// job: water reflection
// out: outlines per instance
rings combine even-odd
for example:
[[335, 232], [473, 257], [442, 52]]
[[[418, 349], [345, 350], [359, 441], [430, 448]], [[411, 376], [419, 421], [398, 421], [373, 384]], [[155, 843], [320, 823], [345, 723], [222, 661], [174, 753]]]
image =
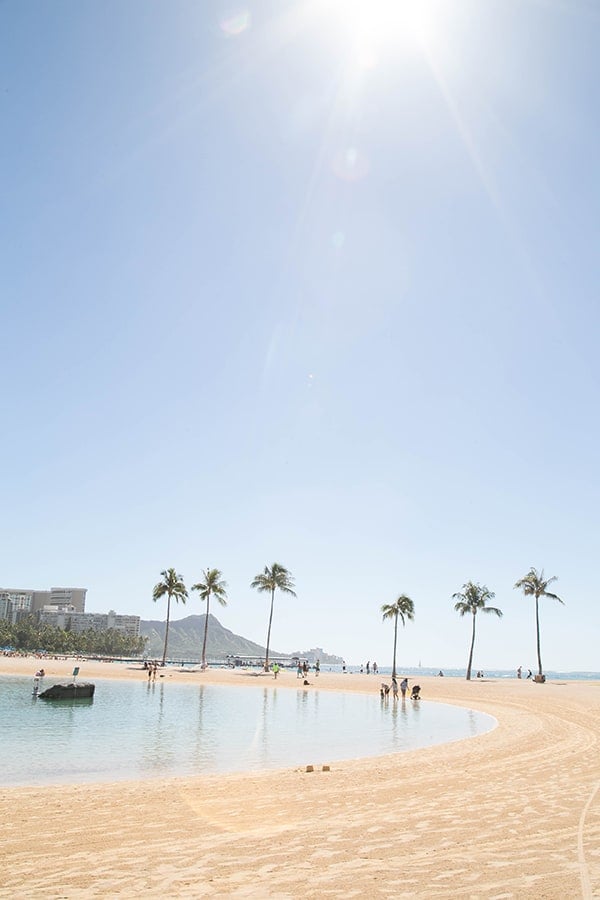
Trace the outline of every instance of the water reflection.
[[156, 771], [166, 771], [170, 769], [173, 763], [175, 756], [172, 744], [172, 736], [167, 717], [167, 708], [165, 702], [165, 682], [157, 684], [152, 682], [150, 695], [154, 705], [157, 709], [154, 728], [145, 731], [143, 745], [145, 749], [144, 757], [146, 766]]
[[476, 736], [479, 732], [477, 725], [477, 718], [475, 712], [471, 709], [467, 709], [467, 715], [469, 726], [469, 736]]
[[262, 698], [261, 714], [257, 719], [257, 732], [260, 737], [260, 744], [258, 745], [260, 752], [258, 758], [262, 766], [268, 766], [269, 727], [269, 703], [271, 699], [274, 712], [277, 701], [277, 689], [273, 688], [272, 694], [268, 688], [264, 688]]
[[413, 714], [412, 708], [413, 704], [407, 702], [405, 698], [385, 703], [386, 712], [391, 724], [391, 749], [399, 751], [407, 749], [410, 743], [411, 718]]
[[3, 723], [3, 766], [0, 772], [0, 784], [87, 780], [108, 780], [170, 774], [181, 775], [293, 766], [384, 754], [471, 736], [491, 728], [494, 721], [479, 713], [428, 702], [379, 700], [375, 695], [320, 692], [312, 686], [295, 689], [270, 686], [234, 688], [212, 685], [178, 685], [172, 682], [99, 683], [93, 706], [65, 705], [59, 707], [27, 702], [31, 694], [30, 680], [8, 684], [0, 678], [0, 719]]

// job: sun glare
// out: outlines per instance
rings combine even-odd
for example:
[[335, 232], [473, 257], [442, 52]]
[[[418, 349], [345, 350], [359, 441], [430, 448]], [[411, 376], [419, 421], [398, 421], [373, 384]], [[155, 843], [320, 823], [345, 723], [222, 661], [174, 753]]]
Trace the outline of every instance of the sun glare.
[[375, 62], [380, 53], [388, 48], [402, 46], [414, 49], [425, 47], [430, 49], [435, 36], [435, 20], [433, 0], [334, 0], [335, 13], [340, 25], [347, 30], [356, 47], [358, 59], [366, 66]]

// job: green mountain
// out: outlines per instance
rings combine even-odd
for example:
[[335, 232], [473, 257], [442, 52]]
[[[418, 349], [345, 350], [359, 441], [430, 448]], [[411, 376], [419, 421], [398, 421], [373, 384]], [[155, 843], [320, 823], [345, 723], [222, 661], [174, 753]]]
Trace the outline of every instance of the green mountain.
[[[190, 661], [200, 660], [203, 640], [206, 615], [190, 615], [184, 619], [171, 621], [169, 628], [168, 655], [170, 659], [180, 659]], [[230, 655], [246, 657], [265, 657], [265, 648], [224, 628], [214, 616], [210, 613], [206, 654], [208, 660], [223, 660]], [[144, 620], [140, 621], [140, 635], [148, 637], [147, 649], [148, 657], [161, 657], [164, 643], [165, 629], [165, 621]], [[291, 654], [283, 654], [270, 649], [270, 657], [289, 657]]]
[[[200, 661], [206, 615], [189, 615], [185, 619], [170, 621], [168, 652], [168, 658], [190, 661]], [[207, 646], [207, 660], [223, 661], [229, 655], [243, 657], [265, 657], [264, 647], [242, 637], [223, 627], [211, 613], [209, 623]], [[140, 624], [140, 635], [148, 637], [147, 653], [150, 658], [161, 657], [164, 643], [165, 627], [164, 621], [142, 620]], [[271, 649], [270, 656], [280, 658], [291, 658], [296, 656], [314, 663], [317, 659], [326, 664], [338, 664], [342, 662], [341, 657], [325, 653], [320, 647], [291, 654], [281, 653]]]

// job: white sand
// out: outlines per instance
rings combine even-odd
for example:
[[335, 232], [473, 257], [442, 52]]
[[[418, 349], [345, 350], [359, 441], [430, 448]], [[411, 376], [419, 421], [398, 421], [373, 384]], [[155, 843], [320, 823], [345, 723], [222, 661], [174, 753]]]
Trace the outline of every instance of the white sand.
[[[600, 897], [600, 684], [587, 682], [533, 684], [527, 681], [420, 678], [424, 698], [472, 707], [495, 716], [500, 724], [490, 733], [447, 745], [379, 758], [332, 763], [330, 773], [293, 768], [250, 774], [94, 785], [0, 789], [0, 897], [14, 898], [153, 897], [282, 898], [521, 898], [529, 900]], [[317, 681], [311, 673], [312, 690], [378, 690], [379, 676], [322, 674]], [[237, 670], [211, 670], [205, 673], [166, 675], [169, 685], [182, 680], [256, 684], [257, 678]], [[81, 663], [81, 679], [108, 677], [146, 679], [146, 674], [117, 664]], [[0, 657], [0, 672], [33, 675], [39, 661]], [[71, 674], [75, 660], [43, 663], [49, 676]], [[299, 689], [294, 671], [281, 672], [276, 686]], [[273, 683], [271, 676], [261, 676], [261, 684]]]

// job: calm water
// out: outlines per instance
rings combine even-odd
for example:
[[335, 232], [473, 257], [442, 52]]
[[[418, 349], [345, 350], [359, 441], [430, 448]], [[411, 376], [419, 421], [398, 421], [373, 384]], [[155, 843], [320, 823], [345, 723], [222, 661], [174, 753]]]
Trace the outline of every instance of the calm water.
[[[0, 785], [20, 785], [180, 776], [328, 763], [336, 760], [380, 755], [452, 741], [486, 732], [495, 726], [494, 718], [478, 712], [423, 700], [417, 703], [381, 701], [378, 695], [334, 693], [302, 688], [201, 686], [160, 683], [96, 681], [96, 695], [92, 701], [47, 702], [32, 697], [32, 679], [0, 677], [0, 721], [3, 754]], [[44, 688], [55, 682], [46, 678]]]
[[[590, 671], [561, 671], [544, 669], [547, 680], [557, 680], [600, 681], [600, 672]], [[397, 670], [403, 675], [407, 675], [413, 679], [418, 676], [437, 676], [440, 668], [416, 667], [399, 666]], [[483, 668], [484, 677], [488, 679], [516, 679], [516, 670], [505, 670], [489, 669]], [[459, 669], [443, 668], [444, 676], [465, 679], [466, 669]], [[342, 672], [342, 666], [325, 664], [320, 667], [323, 672]], [[378, 670], [380, 676], [391, 676], [391, 666], [380, 666]], [[348, 673], [357, 674], [361, 672], [361, 666], [357, 665], [346, 666]], [[477, 672], [481, 667], [474, 665], [472, 676], [474, 680]], [[525, 680], [529, 666], [523, 666], [523, 680]], [[537, 663], [531, 667], [534, 675], [537, 671]], [[365, 677], [373, 677], [373, 675], [367, 676], [365, 672]]]

